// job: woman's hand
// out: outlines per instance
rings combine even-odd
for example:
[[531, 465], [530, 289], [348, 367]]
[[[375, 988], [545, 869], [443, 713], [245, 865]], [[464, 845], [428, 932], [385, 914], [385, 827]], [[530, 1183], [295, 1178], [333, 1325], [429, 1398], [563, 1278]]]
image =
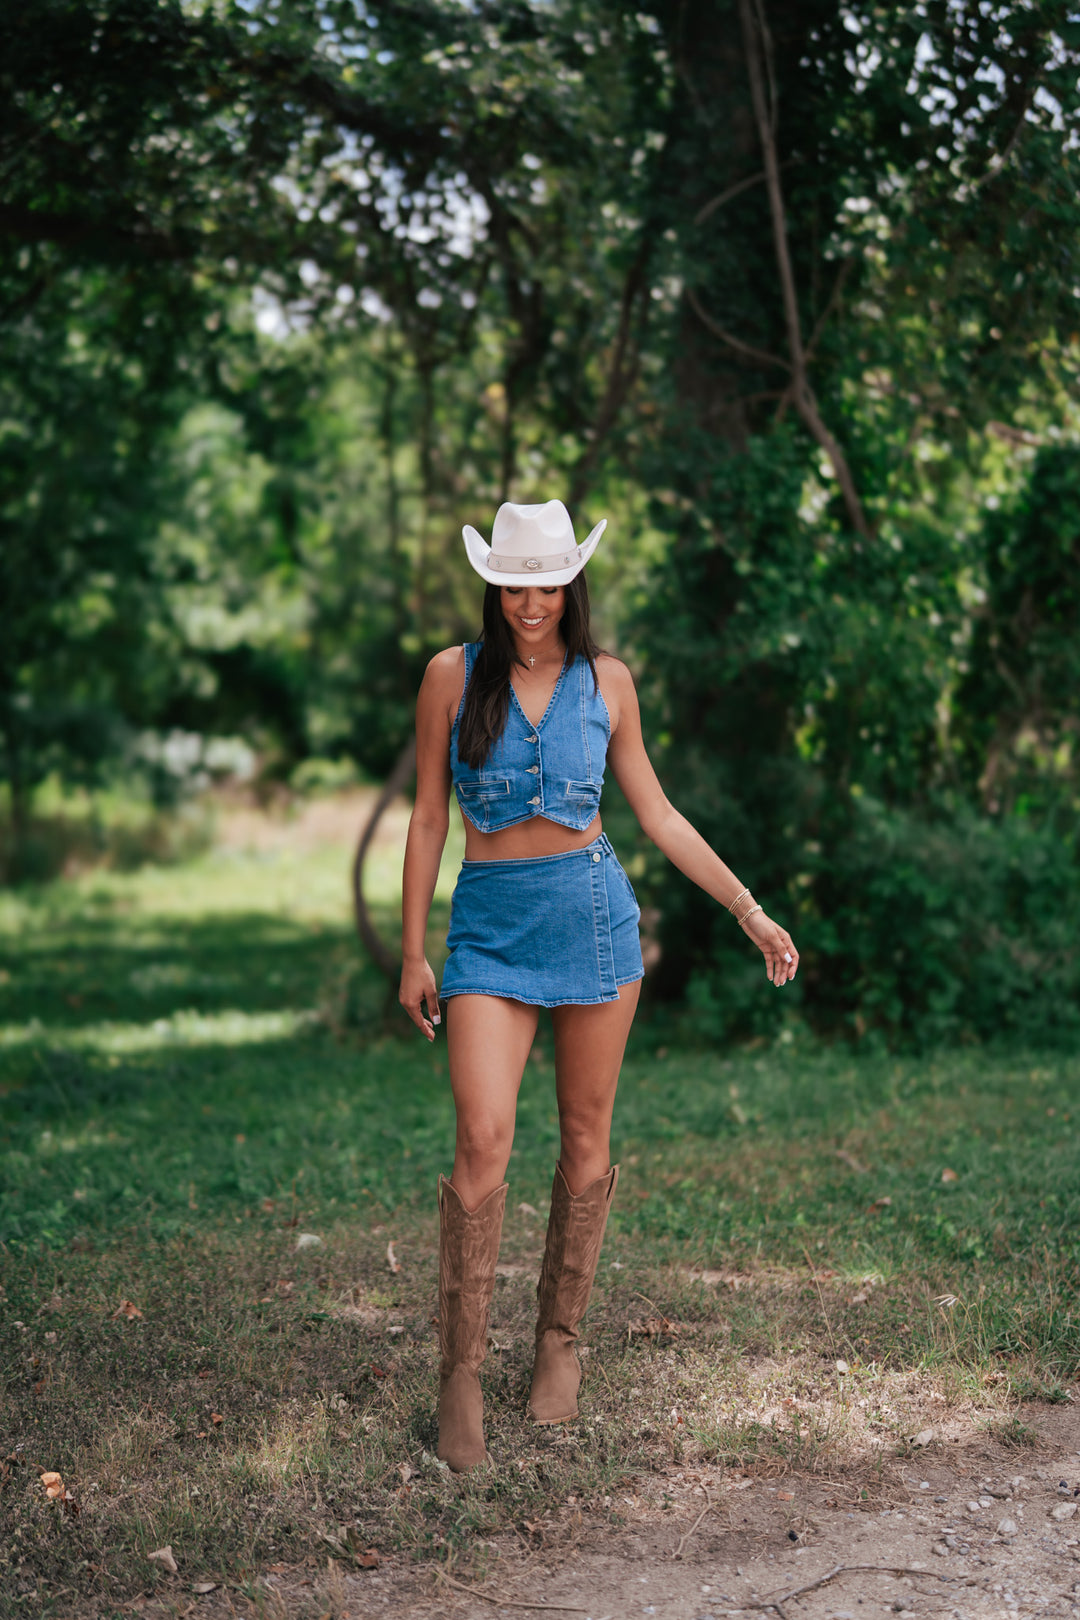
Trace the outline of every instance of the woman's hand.
[[[418, 961], [404, 962], [399, 991], [399, 1001], [417, 1027], [432, 1043], [435, 1033], [434, 1026], [441, 1023], [437, 987], [434, 974], [426, 958]], [[424, 1002], [431, 1017], [424, 1016]]]
[[760, 949], [765, 959], [768, 979], [779, 987], [794, 978], [799, 959], [799, 954], [788, 933], [768, 917], [764, 911], [758, 911], [743, 925], [743, 931]]

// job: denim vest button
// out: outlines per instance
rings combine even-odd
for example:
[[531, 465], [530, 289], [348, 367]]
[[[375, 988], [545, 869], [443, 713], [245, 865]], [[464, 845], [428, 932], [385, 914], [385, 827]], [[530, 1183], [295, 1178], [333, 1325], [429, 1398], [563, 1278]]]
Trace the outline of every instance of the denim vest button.
[[530, 744], [534, 744], [538, 742], [538, 736], [534, 734], [535, 735], [530, 736], [525, 739], [526, 743]]
[[598, 852], [594, 852], [592, 859], [595, 864], [601, 861], [601, 854]]
[[539, 805], [541, 801], [539, 797], [533, 797], [528, 801], [530, 805]]
[[528, 774], [539, 774], [539, 766], [534, 765], [526, 768]]

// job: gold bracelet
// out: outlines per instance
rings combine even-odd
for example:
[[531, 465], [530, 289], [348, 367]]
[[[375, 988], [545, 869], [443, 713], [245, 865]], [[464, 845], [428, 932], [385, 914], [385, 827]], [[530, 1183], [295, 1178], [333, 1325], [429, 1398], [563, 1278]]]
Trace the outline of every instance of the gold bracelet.
[[747, 920], [756, 913], [763, 910], [762, 904], [757, 903], [737, 919], [739, 923], [740, 927], [744, 926]]
[[741, 927], [747, 916], [760, 908], [749, 891], [745, 891], [745, 896], [738, 897], [742, 904], [739, 910], [732, 910], [732, 914]]
[[730, 914], [734, 915], [736, 905], [743, 897], [750, 894], [749, 888], [743, 888], [735, 897], [727, 908]]

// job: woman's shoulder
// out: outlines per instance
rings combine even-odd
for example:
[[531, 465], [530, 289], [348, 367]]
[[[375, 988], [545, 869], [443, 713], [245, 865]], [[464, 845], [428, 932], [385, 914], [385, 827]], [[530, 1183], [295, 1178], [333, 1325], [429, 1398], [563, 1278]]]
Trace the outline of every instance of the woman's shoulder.
[[459, 644], [440, 651], [432, 656], [427, 665], [424, 678], [424, 686], [439, 693], [452, 691], [456, 686], [459, 696], [464, 676], [465, 656], [463, 646]]
[[595, 661], [598, 675], [602, 682], [611, 685], [614, 690], [633, 688], [633, 677], [627, 665], [613, 655], [603, 651], [597, 654]]
[[464, 669], [465, 650], [461, 643], [441, 650], [432, 656], [427, 665], [426, 674], [437, 679], [460, 673]]

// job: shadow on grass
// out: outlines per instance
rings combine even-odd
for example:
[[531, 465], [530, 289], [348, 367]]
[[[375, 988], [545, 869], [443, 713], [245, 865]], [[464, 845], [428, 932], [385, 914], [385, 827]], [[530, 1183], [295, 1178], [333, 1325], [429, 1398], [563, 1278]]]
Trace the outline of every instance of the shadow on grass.
[[[0, 1024], [18, 1029], [36, 1023], [44, 1030], [72, 1030], [104, 1020], [149, 1023], [185, 1009], [208, 1013], [230, 1010], [246, 1012], [312, 1009], [335, 990], [342, 975], [349, 974], [364, 1004], [384, 1003], [391, 988], [366, 960], [350, 929], [305, 923], [256, 911], [191, 918], [139, 916], [126, 922], [122, 916], [64, 917], [57, 927], [0, 947]], [[395, 915], [388, 907], [375, 914], [385, 937], [394, 938]], [[437, 913], [433, 927], [444, 920]]]

